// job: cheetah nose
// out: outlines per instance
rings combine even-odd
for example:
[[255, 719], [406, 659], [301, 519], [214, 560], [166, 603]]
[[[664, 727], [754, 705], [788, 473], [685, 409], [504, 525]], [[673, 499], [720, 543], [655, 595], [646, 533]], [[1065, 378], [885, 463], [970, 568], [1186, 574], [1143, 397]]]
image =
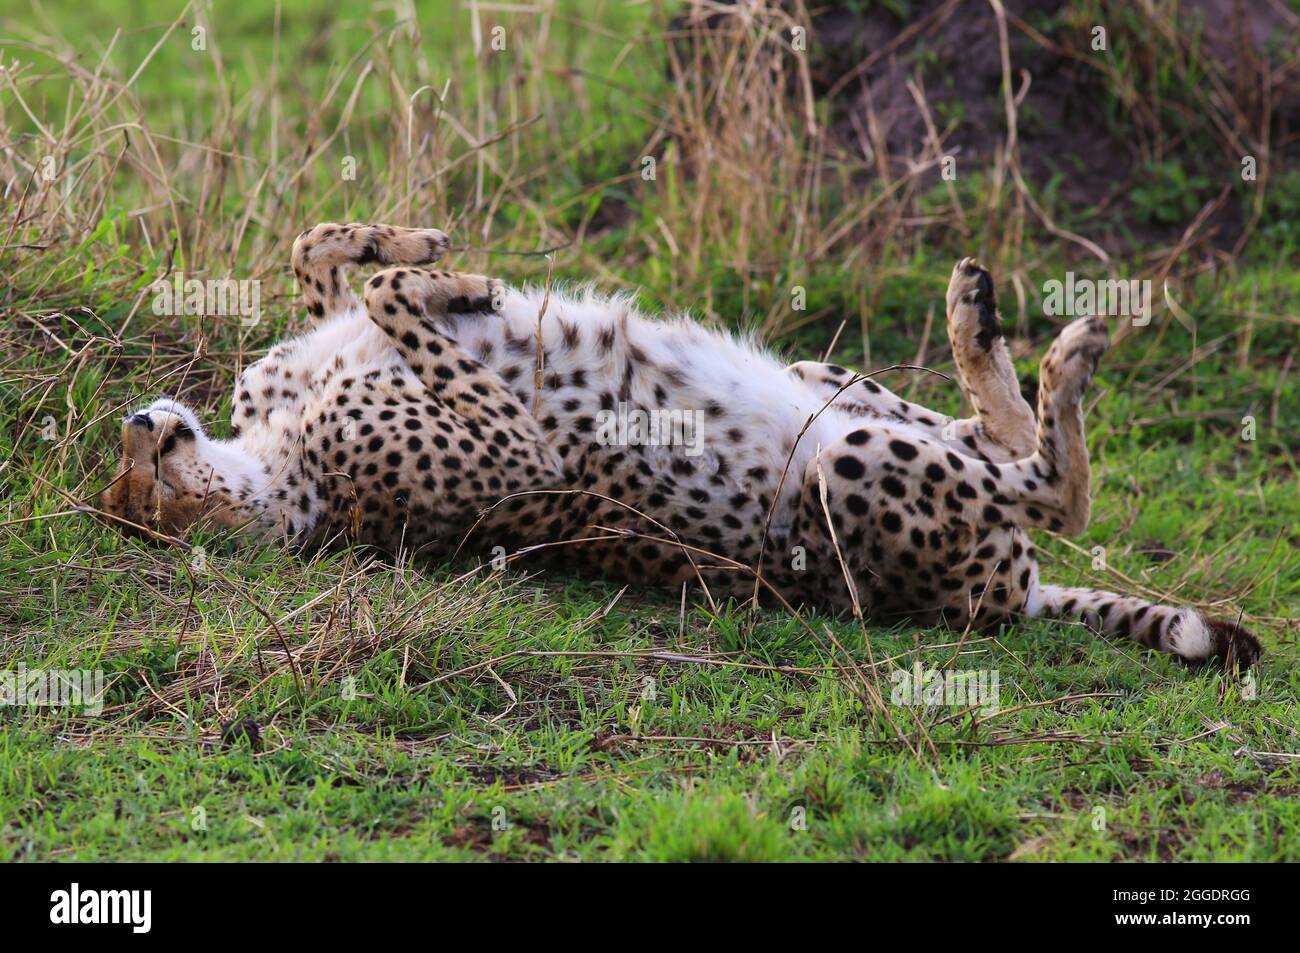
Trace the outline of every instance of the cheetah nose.
[[134, 426], [143, 426], [151, 431], [154, 429], [151, 417], [145, 413], [137, 413], [127, 418], [127, 423]]

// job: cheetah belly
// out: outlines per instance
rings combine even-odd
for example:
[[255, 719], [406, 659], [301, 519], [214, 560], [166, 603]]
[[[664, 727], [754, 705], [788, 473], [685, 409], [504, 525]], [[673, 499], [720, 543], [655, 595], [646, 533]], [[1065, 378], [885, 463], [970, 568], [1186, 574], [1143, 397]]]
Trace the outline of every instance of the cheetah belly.
[[[604, 302], [555, 299], [542, 329], [546, 350], [543, 389], [535, 396], [537, 301], [512, 294], [503, 313], [442, 318], [450, 335], [510, 384], [564, 461], [566, 497], [547, 494], [508, 502], [484, 524], [479, 545], [548, 543], [608, 533], [595, 526], [672, 539], [698, 549], [697, 566], [709, 552], [752, 567], [766, 536], [764, 566], [786, 559], [804, 470], [815, 453], [860, 426], [864, 419], [831, 406], [760, 348], [689, 322], [659, 322], [628, 315]], [[378, 545], [422, 546], [464, 529], [430, 518], [424, 447], [398, 466], [388, 458], [432, 431], [421, 384], [378, 328], [358, 310], [282, 343], [245, 371], [237, 391], [233, 421], [267, 461], [299, 470], [290, 488], [304, 519], [317, 524], [319, 536], [345, 530]], [[663, 583], [694, 577], [697, 567], [682, 549], [633, 538], [618, 545], [564, 547], [564, 554], [604, 572]], [[652, 410], [681, 414], [645, 431], [632, 421], [649, 422]], [[912, 434], [908, 426], [873, 418], [872, 422]]]
[[[864, 419], [830, 406], [763, 349], [690, 321], [646, 321], [609, 302], [553, 297], [541, 332], [546, 348], [541, 393], [535, 395], [537, 296], [517, 295], [508, 299], [502, 314], [459, 317], [448, 322], [450, 335], [507, 381], [525, 407], [533, 410], [564, 463], [568, 497], [542, 496], [531, 502], [512, 501], [490, 529], [533, 544], [609, 535], [611, 529], [676, 540], [702, 552], [695, 555], [639, 537], [561, 547], [555, 551], [599, 570], [644, 581], [672, 582], [693, 577], [708, 552], [752, 567], [767, 536], [764, 565], [786, 558], [805, 469], [820, 447], [829, 446], [860, 425]], [[873, 418], [871, 422], [919, 436], [911, 427]]]

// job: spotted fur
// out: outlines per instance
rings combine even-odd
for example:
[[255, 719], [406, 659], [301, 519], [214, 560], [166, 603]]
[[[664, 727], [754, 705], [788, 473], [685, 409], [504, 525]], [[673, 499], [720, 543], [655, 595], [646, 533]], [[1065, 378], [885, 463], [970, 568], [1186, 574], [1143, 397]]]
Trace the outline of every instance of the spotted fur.
[[[200, 519], [295, 544], [321, 545], [345, 539], [393, 551], [446, 552], [463, 544], [521, 552], [644, 584], [703, 583], [712, 595], [759, 593], [832, 610], [861, 605], [874, 620], [991, 624], [1021, 616], [1067, 616], [1194, 662], [1214, 657], [1250, 664], [1258, 657], [1258, 642], [1236, 626], [1131, 597], [1041, 584], [1031, 528], [1078, 535], [1089, 522], [1090, 468], [1083, 432], [1082, 397], [1108, 342], [1100, 319], [1078, 319], [1063, 330], [1042, 361], [1037, 416], [1022, 398], [998, 319], [991, 276], [971, 258], [956, 264], [947, 296], [948, 328], [960, 380], [975, 414], [956, 421], [895, 396], [875, 380], [832, 365], [803, 361], [784, 369], [759, 345], [682, 318], [656, 322], [640, 315], [632, 298], [578, 290], [511, 289], [491, 278], [427, 269], [448, 247], [441, 231], [374, 225], [320, 225], [299, 236], [291, 259], [316, 327], [279, 344], [242, 374], [233, 401], [233, 440], [209, 439], [192, 411], [165, 397], [123, 421], [123, 464], [103, 507], [124, 526], [178, 535]], [[652, 411], [690, 411], [698, 423], [698, 441], [610, 440], [609, 418]], [[344, 279], [347, 265], [396, 264], [369, 277], [359, 301]]]

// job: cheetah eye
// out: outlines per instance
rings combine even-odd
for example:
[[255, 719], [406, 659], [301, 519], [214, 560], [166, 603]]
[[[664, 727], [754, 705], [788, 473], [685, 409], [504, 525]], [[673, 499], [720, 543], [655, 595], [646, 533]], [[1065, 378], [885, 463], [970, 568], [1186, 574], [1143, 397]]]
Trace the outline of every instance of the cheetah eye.
[[184, 424], [178, 424], [173, 432], [174, 436], [180, 439], [187, 439], [194, 436], [192, 429], [188, 426]]

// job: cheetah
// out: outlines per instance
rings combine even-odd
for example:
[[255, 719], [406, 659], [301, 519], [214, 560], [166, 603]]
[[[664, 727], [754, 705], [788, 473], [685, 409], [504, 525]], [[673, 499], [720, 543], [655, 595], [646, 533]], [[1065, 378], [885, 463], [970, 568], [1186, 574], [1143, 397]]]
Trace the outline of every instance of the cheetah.
[[[1131, 596], [1043, 583], [1029, 529], [1079, 535], [1090, 515], [1090, 463], [1084, 437], [1082, 398], [1109, 341], [1101, 319], [1078, 318], [1062, 330], [1041, 361], [1037, 414], [1024, 400], [1003, 333], [992, 278], [972, 257], [953, 268], [946, 298], [947, 327], [958, 378], [974, 415], [955, 420], [900, 398], [873, 379], [832, 364], [804, 361], [785, 367], [757, 342], [680, 317], [653, 321], [626, 295], [602, 296], [589, 287], [515, 289], [492, 277], [429, 269], [449, 248], [442, 231], [367, 224], [321, 224], [298, 235], [290, 259], [314, 325], [245, 369], [234, 391], [231, 440], [209, 438], [193, 410], [164, 396], [123, 420], [121, 467], [103, 495], [104, 516], [130, 533], [174, 540], [199, 522], [296, 547], [362, 543], [385, 551], [444, 555], [468, 546], [648, 584], [704, 586], [710, 594], [863, 614], [878, 622], [987, 626], [1019, 617], [1066, 617], [1189, 661], [1249, 665], [1259, 659], [1259, 642], [1237, 625]], [[356, 296], [345, 275], [355, 265], [382, 265]]]

